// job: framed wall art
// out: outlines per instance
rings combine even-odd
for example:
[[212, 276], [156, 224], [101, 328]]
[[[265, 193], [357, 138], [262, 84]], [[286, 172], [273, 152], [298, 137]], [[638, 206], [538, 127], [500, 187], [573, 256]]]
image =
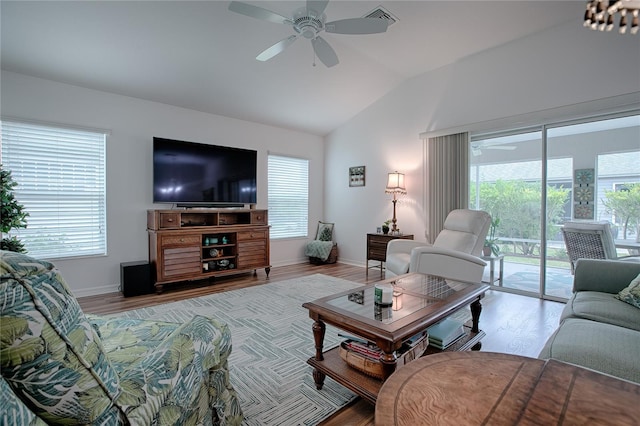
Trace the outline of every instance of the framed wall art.
[[354, 167], [349, 167], [349, 187], [358, 187], [365, 186], [365, 166], [358, 166]]
[[575, 219], [594, 219], [595, 214], [594, 209], [595, 198], [594, 177], [595, 169], [576, 169], [574, 172], [574, 186], [573, 190], [574, 216]]

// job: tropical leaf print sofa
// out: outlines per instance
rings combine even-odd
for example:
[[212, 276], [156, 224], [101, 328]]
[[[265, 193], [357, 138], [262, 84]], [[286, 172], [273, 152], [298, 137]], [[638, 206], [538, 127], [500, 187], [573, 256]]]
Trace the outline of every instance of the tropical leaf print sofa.
[[224, 425], [242, 423], [242, 414], [236, 393], [230, 383], [227, 362], [231, 349], [231, 338], [228, 326], [198, 315], [184, 324], [129, 319], [109, 318], [85, 315], [53, 264], [16, 253], [0, 251], [0, 364], [2, 375], [0, 386], [0, 425], [78, 424], [113, 425]]

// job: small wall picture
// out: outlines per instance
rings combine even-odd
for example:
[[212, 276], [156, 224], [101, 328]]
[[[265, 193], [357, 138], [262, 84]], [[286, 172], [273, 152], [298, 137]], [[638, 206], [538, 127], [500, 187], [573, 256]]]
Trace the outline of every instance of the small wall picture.
[[595, 205], [594, 169], [576, 169], [574, 172], [574, 186], [573, 190], [574, 216], [575, 219], [594, 219], [595, 215], [594, 203]]
[[349, 167], [349, 187], [356, 187], [365, 186], [365, 166], [358, 166], [354, 167]]

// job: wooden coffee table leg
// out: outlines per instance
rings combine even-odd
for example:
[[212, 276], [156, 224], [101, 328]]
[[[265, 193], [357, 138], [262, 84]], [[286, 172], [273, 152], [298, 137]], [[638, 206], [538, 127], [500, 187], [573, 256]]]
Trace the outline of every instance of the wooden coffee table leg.
[[397, 359], [394, 353], [388, 353], [384, 352], [380, 360], [382, 364], [383, 372], [383, 380], [386, 380], [396, 370], [397, 364]]
[[[326, 326], [323, 321], [318, 320], [313, 323], [312, 329], [314, 336], [315, 347], [316, 351], [315, 358], [318, 361], [324, 361], [323, 352], [323, 343], [325, 335]], [[318, 390], [322, 389], [326, 375], [318, 370], [319, 369], [314, 368], [313, 375], [314, 381]]]
[[471, 331], [475, 333], [479, 333], [479, 318], [482, 310], [482, 306], [480, 302], [480, 299], [477, 300], [471, 303], [470, 307], [472, 316], [472, 327]]

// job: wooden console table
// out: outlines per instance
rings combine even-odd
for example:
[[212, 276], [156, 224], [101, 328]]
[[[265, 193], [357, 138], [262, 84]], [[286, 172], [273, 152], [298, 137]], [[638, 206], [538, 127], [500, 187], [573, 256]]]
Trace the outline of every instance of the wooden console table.
[[149, 255], [156, 292], [161, 293], [165, 285], [178, 282], [203, 279], [251, 271], [255, 273], [257, 269], [264, 268], [268, 278], [270, 267], [268, 210], [252, 209], [188, 209], [186, 210], [147, 210], [147, 225], [149, 237]]
[[375, 410], [375, 424], [379, 426], [396, 425], [523, 425], [583, 425], [590, 424], [637, 425], [640, 418], [640, 385], [599, 373], [595, 371], [553, 360], [544, 360], [500, 353], [470, 352], [452, 352], [431, 355], [414, 361], [391, 375], [381, 388]]

